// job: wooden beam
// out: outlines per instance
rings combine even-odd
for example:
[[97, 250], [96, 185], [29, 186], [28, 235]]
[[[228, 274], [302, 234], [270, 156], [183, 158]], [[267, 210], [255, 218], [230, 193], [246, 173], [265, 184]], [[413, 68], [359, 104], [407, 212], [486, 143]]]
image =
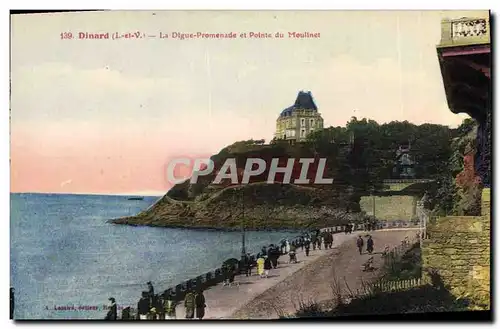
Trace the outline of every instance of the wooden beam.
[[443, 50], [442, 49], [441, 54], [443, 57], [458, 56], [468, 55], [479, 54], [491, 53], [491, 52], [489, 44], [487, 47], [476, 48], [470, 49], [454, 49], [456, 48]]
[[461, 64], [466, 65], [476, 70], [481, 72], [486, 76], [491, 79], [490, 75], [491, 67], [475, 63], [473, 61], [462, 58], [455, 57], [455, 58], [451, 59], [454, 61]]

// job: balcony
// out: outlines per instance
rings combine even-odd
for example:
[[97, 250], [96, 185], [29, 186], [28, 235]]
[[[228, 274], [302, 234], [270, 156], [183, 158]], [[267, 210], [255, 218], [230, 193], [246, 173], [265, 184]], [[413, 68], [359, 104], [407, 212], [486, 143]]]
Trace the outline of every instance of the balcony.
[[465, 18], [453, 19], [444, 19], [441, 23], [441, 40], [438, 48], [448, 47], [482, 45], [490, 43], [490, 26], [489, 17], [475, 17], [477, 18], [463, 17]]

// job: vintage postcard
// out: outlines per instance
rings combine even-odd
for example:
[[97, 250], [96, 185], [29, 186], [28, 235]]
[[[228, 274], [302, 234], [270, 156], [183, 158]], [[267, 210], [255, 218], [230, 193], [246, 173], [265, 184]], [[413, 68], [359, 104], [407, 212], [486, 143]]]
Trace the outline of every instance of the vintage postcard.
[[361, 314], [384, 320], [399, 315], [422, 320], [422, 313], [438, 318], [490, 318], [490, 216], [492, 103], [490, 11], [170, 11], [160, 10], [11, 13], [10, 140], [11, 145], [10, 290], [10, 318], [16, 320], [121, 320], [327, 319], [358, 319]]

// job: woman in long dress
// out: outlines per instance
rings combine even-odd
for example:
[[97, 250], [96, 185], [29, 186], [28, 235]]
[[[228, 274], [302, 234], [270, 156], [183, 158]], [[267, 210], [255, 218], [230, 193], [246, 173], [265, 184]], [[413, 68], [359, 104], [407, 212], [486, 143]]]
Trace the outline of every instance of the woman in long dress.
[[265, 261], [263, 257], [259, 257], [257, 260], [257, 272], [259, 276], [263, 277], [264, 273], [264, 263]]

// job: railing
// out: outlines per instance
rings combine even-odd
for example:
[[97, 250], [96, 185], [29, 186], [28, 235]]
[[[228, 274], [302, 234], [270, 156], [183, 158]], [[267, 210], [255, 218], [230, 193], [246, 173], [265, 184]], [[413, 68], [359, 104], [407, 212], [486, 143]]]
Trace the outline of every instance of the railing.
[[[222, 267], [220, 267], [191, 279], [186, 280], [161, 292], [160, 294], [170, 294], [175, 302], [180, 302], [184, 299], [189, 288], [194, 289], [200, 288], [204, 290], [223, 282], [224, 278]], [[334, 226], [320, 229], [321, 232], [342, 233], [346, 230], [344, 226]], [[394, 255], [402, 253], [402, 248], [406, 248], [407, 244], [402, 243], [402, 245], [395, 248], [392, 251]], [[300, 236], [296, 236], [296, 237], [288, 239], [291, 245], [293, 243], [298, 244]], [[363, 230], [363, 224], [355, 224], [354, 231], [359, 230]], [[136, 309], [129, 309], [131, 315], [134, 319]], [[237, 275], [240, 274], [239, 264], [235, 270]], [[249, 261], [253, 263], [254, 258]]]
[[413, 183], [411, 184], [418, 183], [425, 183], [432, 182], [435, 180], [433, 179], [385, 179], [384, 181], [383, 179], [383, 184], [406, 183]]
[[443, 20], [441, 24], [441, 41], [439, 46], [445, 47], [446, 46], [490, 43], [490, 25], [488, 17], [477, 18], [469, 18], [465, 17], [463, 18], [450, 20], [448, 19]]
[[451, 23], [451, 29], [452, 39], [464, 38], [471, 37], [477, 37], [485, 35], [488, 33], [488, 25], [486, 19], [461, 19], [457, 20], [453, 20]]
[[381, 229], [400, 228], [414, 228], [419, 227], [419, 224], [414, 222], [415, 221], [401, 220], [394, 220], [392, 221], [388, 220], [379, 221], [379, 222], [377, 226], [377, 229]]
[[364, 294], [371, 294], [379, 292], [391, 292], [402, 291], [413, 288], [421, 286], [425, 284], [425, 281], [421, 278], [410, 278], [412, 279], [398, 280], [379, 280], [366, 286], [365, 289]]
[[400, 260], [403, 255], [414, 246], [416, 242], [419, 242], [421, 236], [418, 232], [415, 236], [409, 236], [405, 237], [405, 239], [401, 241], [401, 244], [394, 247], [390, 249], [387, 245], [383, 251], [384, 265], [387, 267], [392, 267], [396, 262]]

